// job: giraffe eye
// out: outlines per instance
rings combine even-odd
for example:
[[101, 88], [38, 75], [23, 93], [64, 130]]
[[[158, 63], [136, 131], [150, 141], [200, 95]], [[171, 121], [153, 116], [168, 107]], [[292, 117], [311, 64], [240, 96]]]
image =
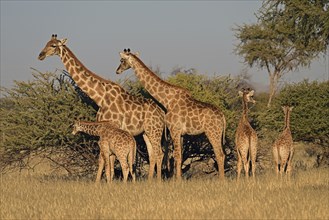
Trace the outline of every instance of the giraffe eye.
[[56, 44], [54, 44], [50, 46], [53, 48], [56, 48]]

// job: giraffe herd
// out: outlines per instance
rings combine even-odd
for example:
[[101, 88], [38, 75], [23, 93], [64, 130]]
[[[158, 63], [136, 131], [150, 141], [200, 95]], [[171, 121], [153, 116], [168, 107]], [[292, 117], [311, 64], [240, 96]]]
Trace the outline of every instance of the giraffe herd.
[[[72, 133], [83, 132], [100, 137], [98, 144], [100, 149], [98, 168], [96, 179], [96, 183], [100, 182], [104, 166], [107, 182], [111, 183], [114, 173], [114, 159], [118, 159], [121, 165], [124, 180], [126, 183], [129, 171], [135, 182], [135, 174], [133, 170], [136, 154], [136, 144], [134, 136], [142, 134], [148, 152], [150, 165], [148, 179], [153, 179], [155, 166], [157, 170], [157, 180], [161, 180], [161, 171], [164, 154], [162, 150], [161, 139], [164, 131], [168, 128], [173, 142], [176, 179], [181, 181], [182, 173], [182, 152], [183, 134], [194, 135], [205, 134], [213, 148], [217, 163], [220, 179], [224, 179], [224, 165], [225, 157], [223, 146], [225, 138], [226, 120], [222, 111], [217, 107], [211, 104], [202, 102], [194, 99], [188, 90], [171, 84], [163, 80], [151, 71], [140, 59], [137, 54], [132, 53], [128, 48], [120, 53], [120, 63], [116, 71], [118, 75], [131, 68], [145, 89], [164, 107], [165, 111], [152, 100], [133, 96], [119, 85], [109, 80], [105, 80], [85, 67], [66, 45], [67, 39], [59, 40], [54, 34], [39, 55], [38, 59], [43, 61], [46, 57], [55, 55], [59, 56], [65, 67], [75, 82], [99, 107], [96, 117], [96, 122], [75, 121]], [[251, 160], [251, 173], [255, 178], [257, 146], [257, 134], [250, 124], [248, 118], [248, 102], [255, 103], [253, 98], [254, 90], [244, 89], [238, 93], [242, 97], [243, 111], [235, 135], [235, 142], [238, 160], [237, 167], [237, 174], [239, 180], [243, 164], [246, 178], [249, 176], [249, 168]], [[291, 161], [293, 154], [292, 138], [290, 128], [290, 114], [292, 107], [283, 106], [285, 117], [285, 125], [283, 133], [278, 137], [273, 146], [273, 154], [277, 173], [283, 174], [287, 163], [286, 173], [291, 173]]]

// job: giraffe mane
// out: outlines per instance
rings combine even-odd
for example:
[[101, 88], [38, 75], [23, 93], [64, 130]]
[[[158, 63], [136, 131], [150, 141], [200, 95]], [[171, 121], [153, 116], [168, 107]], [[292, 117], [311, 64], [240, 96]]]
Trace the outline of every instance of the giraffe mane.
[[151, 70], [150, 69], [150, 68], [145, 65], [144, 62], [142, 62], [139, 58], [139, 57], [134, 54], [130, 52], [128, 53], [135, 58], [135, 59], [139, 61], [139, 62], [142, 66], [142, 67], [148, 71], [152, 74], [158, 79], [162, 81], [165, 85], [179, 89], [183, 92], [187, 93], [187, 94], [191, 95], [189, 90], [186, 89], [182, 87], [168, 83], [168, 82], [162, 79]]
[[121, 90], [126, 92], [122, 87], [112, 81], [105, 79], [99, 76], [87, 68], [76, 56], [66, 45], [63, 45], [63, 47], [67, 50], [77, 63], [79, 65], [90, 75], [96, 79], [100, 81], [102, 81], [106, 83], [113, 84], [119, 87]]

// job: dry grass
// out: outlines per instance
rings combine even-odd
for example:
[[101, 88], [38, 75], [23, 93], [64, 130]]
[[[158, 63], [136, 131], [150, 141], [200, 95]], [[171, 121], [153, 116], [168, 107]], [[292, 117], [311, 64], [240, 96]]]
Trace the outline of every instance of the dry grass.
[[277, 179], [272, 175], [265, 175], [258, 177], [256, 181], [248, 181], [242, 180], [239, 184], [234, 180], [228, 180], [221, 182], [214, 180], [194, 180], [178, 182], [170, 181], [160, 183], [154, 182], [148, 182], [124, 183], [117, 181], [110, 185], [104, 184], [96, 185], [92, 182], [78, 181], [70, 181], [30, 177], [21, 177], [1, 176], [1, 196], [0, 219], [329, 219], [329, 169], [321, 169], [297, 173], [290, 181]]

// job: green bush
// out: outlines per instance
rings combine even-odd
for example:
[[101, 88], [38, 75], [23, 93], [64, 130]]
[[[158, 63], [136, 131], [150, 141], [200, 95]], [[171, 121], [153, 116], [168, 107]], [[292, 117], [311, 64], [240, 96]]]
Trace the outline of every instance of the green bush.
[[[74, 83], [65, 73], [59, 75], [54, 73], [41, 73], [36, 70], [33, 74], [34, 80], [27, 82], [15, 82], [15, 86], [11, 89], [1, 88], [2, 94], [0, 110], [0, 130], [1, 134], [0, 151], [0, 170], [4, 171], [9, 167], [25, 167], [29, 165], [22, 161], [32, 154], [46, 153], [46, 157], [73, 174], [83, 175], [94, 171], [98, 155], [97, 138], [86, 135], [71, 135], [71, 126], [76, 119], [95, 121], [97, 107]], [[267, 105], [268, 93], [255, 93], [256, 104], [250, 106], [249, 119], [252, 126], [257, 132], [259, 139], [272, 142], [282, 130], [284, 123], [281, 105], [287, 105], [294, 106], [291, 116], [291, 125], [294, 141], [310, 141], [324, 144], [329, 142], [329, 82], [312, 82], [305, 81], [295, 84], [286, 85], [278, 95], [269, 109]], [[242, 109], [241, 100], [237, 95], [243, 81], [240, 77], [222, 76], [207, 77], [201, 74], [176, 72], [166, 80], [171, 83], [188, 89], [195, 99], [212, 104], [220, 108], [223, 112], [227, 121], [225, 150], [227, 155], [226, 159], [230, 167], [234, 167], [235, 155], [234, 151], [235, 147], [234, 141], [235, 131], [241, 115]], [[183, 155], [184, 159], [191, 157], [211, 157], [212, 149], [203, 135], [184, 139], [184, 148]], [[151, 97], [138, 81], [126, 80], [123, 85], [130, 93], [148, 98]], [[61, 157], [53, 157], [59, 153]]]
[[316, 82], [318, 81], [310, 82], [306, 80], [298, 83], [286, 85], [279, 93], [270, 109], [263, 109], [263, 111], [259, 111], [257, 119], [263, 135], [275, 136], [282, 131], [284, 124], [284, 115], [281, 106], [286, 105], [292, 106], [294, 107], [291, 114], [291, 128], [294, 141], [304, 141], [322, 143], [322, 144], [329, 143], [329, 81], [323, 82]]
[[[2, 139], [0, 144], [1, 154], [1, 169], [3, 170], [11, 165], [23, 167], [28, 165], [21, 162], [32, 153], [48, 152], [50, 158], [52, 153], [62, 151], [66, 157], [61, 161], [57, 161], [59, 165], [66, 167], [68, 170], [69, 164], [75, 163], [80, 160], [90, 163], [94, 163], [94, 156], [91, 154], [87, 156], [80, 155], [76, 152], [87, 151], [89, 149], [82, 149], [82, 145], [92, 145], [93, 141], [88, 141], [82, 136], [75, 136], [71, 135], [73, 121], [79, 118], [83, 118], [87, 120], [94, 120], [96, 112], [92, 103], [87, 103], [84, 95], [77, 88], [72, 85], [71, 79], [63, 74], [58, 76], [53, 73], [41, 73], [37, 71], [33, 73], [34, 80], [27, 82], [15, 82], [15, 86], [11, 89], [1, 88], [3, 94], [0, 111], [1, 123], [0, 130]], [[89, 153], [93, 150], [91, 147]]]

